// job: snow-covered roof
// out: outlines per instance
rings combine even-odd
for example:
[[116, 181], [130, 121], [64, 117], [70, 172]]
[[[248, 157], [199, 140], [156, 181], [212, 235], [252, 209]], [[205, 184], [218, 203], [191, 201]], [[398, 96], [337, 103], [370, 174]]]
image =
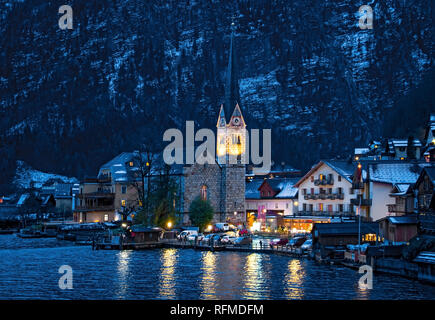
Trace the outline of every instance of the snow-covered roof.
[[261, 179], [253, 179], [251, 182], [247, 182], [245, 186], [245, 198], [248, 199], [260, 199], [260, 193], [259, 188], [263, 182], [265, 180]]
[[[106, 172], [110, 170], [111, 181], [124, 182], [129, 180], [129, 172], [136, 171], [139, 169], [138, 158], [138, 151], [134, 152], [124, 152], [120, 154], [108, 162], [101, 166], [98, 175], [99, 178], [103, 177]], [[164, 166], [163, 155], [162, 153], [151, 155], [153, 164], [151, 168], [151, 175], [159, 174]], [[173, 164], [170, 169], [170, 174], [178, 174], [182, 172], [182, 165]], [[147, 156], [144, 154], [142, 158], [147, 160]], [[133, 166], [130, 166], [130, 162], [132, 162]]]
[[[391, 146], [398, 147], [407, 147], [408, 145], [408, 140], [406, 139], [390, 139], [389, 142], [390, 148]], [[414, 139], [413, 141], [413, 145], [417, 147], [421, 147], [422, 146], [421, 142], [417, 139]]]
[[294, 186], [298, 179], [285, 179], [285, 181], [283, 181], [279, 184], [279, 188], [282, 190], [274, 197], [276, 198], [285, 199], [292, 198], [296, 197], [298, 190], [298, 188]]
[[294, 187], [295, 183], [300, 179], [297, 178], [273, 178], [269, 179], [254, 179], [250, 182], [246, 183], [245, 190], [245, 199], [259, 199], [261, 198], [259, 189], [262, 184], [266, 181], [272, 188], [278, 192], [274, 198], [283, 199], [290, 199], [296, 197], [299, 188]]
[[371, 150], [368, 148], [355, 148], [354, 153], [356, 155], [362, 155], [367, 153]]
[[394, 189], [398, 191], [397, 192], [390, 194], [393, 196], [398, 196], [405, 195], [409, 188], [411, 184], [405, 184], [399, 183], [394, 185]]
[[422, 169], [421, 164], [409, 163], [385, 163], [379, 162], [379, 163], [368, 164], [369, 176], [370, 181], [394, 184], [411, 184], [416, 182]]

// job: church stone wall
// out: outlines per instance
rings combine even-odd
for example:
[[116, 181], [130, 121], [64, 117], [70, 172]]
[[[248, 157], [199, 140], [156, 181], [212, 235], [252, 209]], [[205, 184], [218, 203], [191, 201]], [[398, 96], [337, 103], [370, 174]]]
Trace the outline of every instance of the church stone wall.
[[[236, 220], [244, 223], [245, 217], [245, 165], [232, 165], [234, 166], [229, 166], [224, 169], [225, 170], [226, 188], [224, 189], [225, 205], [226, 216], [231, 220]], [[237, 212], [236, 216], [233, 212]]]
[[185, 221], [186, 223], [186, 213], [188, 215], [191, 202], [200, 195], [201, 188], [203, 185], [207, 186], [207, 198], [210, 202], [215, 212], [215, 216], [220, 215], [222, 194], [221, 187], [222, 169], [216, 164], [210, 164], [202, 165], [195, 163], [194, 165], [184, 168], [184, 174], [185, 178], [184, 183], [184, 194], [183, 199], [184, 205]]

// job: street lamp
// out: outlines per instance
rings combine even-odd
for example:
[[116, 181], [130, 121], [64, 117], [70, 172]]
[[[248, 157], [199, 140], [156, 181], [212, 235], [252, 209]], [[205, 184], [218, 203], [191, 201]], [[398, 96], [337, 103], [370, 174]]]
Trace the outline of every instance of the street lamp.
[[167, 225], [167, 226], [169, 230], [172, 226], [172, 222], [170, 221], [166, 223], [168, 224]]
[[208, 225], [207, 228], [208, 231], [210, 232], [212, 229], [212, 225]]

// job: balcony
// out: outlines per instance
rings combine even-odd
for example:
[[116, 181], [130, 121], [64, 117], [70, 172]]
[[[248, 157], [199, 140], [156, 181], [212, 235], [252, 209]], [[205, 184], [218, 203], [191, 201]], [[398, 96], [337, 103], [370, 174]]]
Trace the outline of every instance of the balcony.
[[114, 202], [115, 198], [115, 194], [107, 191], [98, 191], [96, 192], [80, 194], [78, 195], [79, 203], [76, 207], [75, 211], [85, 212], [96, 211], [114, 211], [115, 209]]
[[334, 183], [334, 179], [332, 177], [328, 177], [330, 178], [316, 179], [314, 181], [314, 185], [318, 186], [321, 185], [333, 185]]
[[320, 193], [316, 194], [305, 194], [304, 197], [305, 200], [311, 200], [309, 199], [316, 200], [324, 200], [328, 199], [333, 200], [343, 200], [344, 198], [344, 194], [340, 193]]
[[75, 209], [76, 212], [85, 212], [102, 211], [114, 211], [115, 209], [114, 205], [103, 205], [101, 206], [77, 206]]
[[110, 199], [114, 199], [115, 195], [115, 193], [108, 192], [102, 191], [96, 191], [98, 192], [87, 193], [83, 193], [78, 195], [78, 198], [81, 199], [101, 199], [105, 198]]
[[329, 217], [341, 217], [339, 216], [346, 217], [355, 216], [355, 213], [354, 213], [350, 211], [300, 211], [296, 213], [295, 212], [295, 216], [310, 216]]
[[352, 183], [352, 188], [355, 189], [364, 189], [364, 183], [360, 182], [354, 182], [356, 183]]
[[350, 202], [352, 205], [365, 207], [373, 205], [372, 204], [372, 199], [362, 199], [361, 196], [356, 197], [358, 198], [350, 199]]

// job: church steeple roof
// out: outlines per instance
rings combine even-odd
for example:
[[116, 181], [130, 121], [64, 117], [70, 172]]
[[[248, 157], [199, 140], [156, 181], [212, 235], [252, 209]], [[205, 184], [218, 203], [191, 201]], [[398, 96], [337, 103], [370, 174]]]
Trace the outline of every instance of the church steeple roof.
[[228, 66], [226, 74], [225, 99], [225, 105], [224, 103], [225, 112], [227, 115], [231, 114], [231, 111], [240, 100], [239, 91], [238, 76], [237, 71], [237, 65], [234, 42], [235, 24], [236, 23], [232, 22], [231, 27], [231, 35], [229, 57]]
[[222, 104], [221, 106], [217, 123], [217, 127], [226, 127], [226, 119], [225, 114], [224, 107]]
[[237, 102], [230, 120], [230, 127], [231, 125], [235, 126], [239, 126], [246, 127], [246, 123], [245, 122], [240, 108], [238, 103]]

